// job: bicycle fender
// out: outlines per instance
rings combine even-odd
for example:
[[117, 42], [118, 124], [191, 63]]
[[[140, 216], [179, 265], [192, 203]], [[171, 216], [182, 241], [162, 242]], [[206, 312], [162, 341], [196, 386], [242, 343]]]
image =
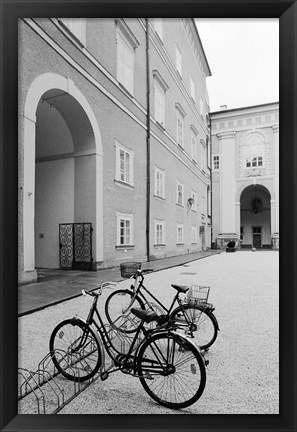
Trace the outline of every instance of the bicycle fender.
[[213, 319], [217, 328], [217, 330], [221, 331], [220, 330], [219, 325], [216, 317], [212, 312], [208, 312], [211, 316]]
[[175, 335], [180, 338], [187, 341], [194, 349], [198, 351], [199, 354], [202, 359], [203, 360], [204, 360], [200, 349], [191, 339], [186, 336], [175, 331], [171, 331], [170, 333]]
[[71, 318], [71, 324], [74, 325], [81, 325], [83, 327], [87, 326], [87, 322], [83, 318], [76, 316], [75, 316]]

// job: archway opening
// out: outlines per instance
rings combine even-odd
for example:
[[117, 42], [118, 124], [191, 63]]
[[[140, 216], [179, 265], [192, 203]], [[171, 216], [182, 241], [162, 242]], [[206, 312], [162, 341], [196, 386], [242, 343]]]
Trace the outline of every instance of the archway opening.
[[96, 211], [96, 178], [95, 139], [93, 130], [88, 117], [83, 108], [73, 96], [66, 92], [59, 89], [52, 89], [45, 92], [39, 100], [36, 113], [36, 144], [35, 179], [35, 268], [60, 268], [60, 252], [59, 225], [69, 223], [95, 223]]
[[240, 199], [240, 240], [242, 248], [250, 248], [254, 247], [258, 249], [266, 249], [271, 248], [271, 195], [267, 188], [258, 184], [254, 184], [247, 187], [242, 191]]

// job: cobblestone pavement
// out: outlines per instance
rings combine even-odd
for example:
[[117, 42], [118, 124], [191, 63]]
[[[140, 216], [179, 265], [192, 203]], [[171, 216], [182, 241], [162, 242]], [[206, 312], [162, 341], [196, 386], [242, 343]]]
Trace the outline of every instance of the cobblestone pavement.
[[[172, 283], [210, 285], [209, 301], [215, 305], [215, 314], [221, 328], [216, 343], [209, 349], [206, 388], [200, 399], [193, 405], [183, 410], [173, 411], [155, 403], [143, 389], [138, 379], [118, 372], [113, 374], [105, 381], [97, 380], [63, 409], [60, 414], [248, 414], [279, 414], [279, 408], [279, 336], [278, 332], [279, 316], [278, 268], [279, 253], [275, 251], [243, 251], [235, 253], [224, 253], [147, 275], [145, 279], [147, 287], [166, 305], [170, 304], [174, 291], [169, 285]], [[91, 301], [90, 297], [79, 297], [19, 318], [19, 366], [35, 370], [40, 359], [48, 353], [48, 345], [50, 334], [58, 322], [76, 314], [85, 318]], [[106, 290], [100, 299], [100, 310], [103, 311], [104, 301], [111, 291]], [[118, 287], [127, 288], [131, 282], [127, 280], [118, 283]]]

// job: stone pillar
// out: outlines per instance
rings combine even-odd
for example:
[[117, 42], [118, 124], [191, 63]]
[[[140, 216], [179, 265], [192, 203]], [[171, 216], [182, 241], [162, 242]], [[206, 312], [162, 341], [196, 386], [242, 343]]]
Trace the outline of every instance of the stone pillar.
[[220, 178], [220, 201], [221, 205], [220, 210], [220, 231], [217, 242], [219, 247], [223, 248], [230, 239], [238, 241], [237, 220], [238, 215], [237, 214], [235, 200], [236, 193], [235, 166], [235, 140], [236, 132], [232, 131], [224, 132], [217, 135], [219, 140], [221, 173]]
[[23, 243], [24, 265], [24, 271], [29, 272], [35, 271], [35, 239], [34, 232], [35, 210], [35, 134], [36, 118], [30, 119], [24, 116], [24, 141], [25, 145], [24, 152], [24, 180], [23, 203]]

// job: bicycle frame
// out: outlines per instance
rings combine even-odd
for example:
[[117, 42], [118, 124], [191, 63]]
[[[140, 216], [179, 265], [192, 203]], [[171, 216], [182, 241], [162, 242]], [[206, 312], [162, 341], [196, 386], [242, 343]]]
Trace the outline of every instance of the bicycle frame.
[[[123, 368], [132, 369], [136, 372], [136, 368], [137, 352], [142, 344], [150, 334], [158, 332], [159, 333], [170, 333], [170, 329], [162, 329], [146, 330], [142, 325], [137, 329], [134, 337], [130, 346], [128, 353], [123, 353], [118, 350], [113, 344], [109, 336], [105, 326], [96, 305], [100, 294], [95, 296], [86, 321], [84, 323], [86, 327], [90, 327], [93, 324], [99, 333], [102, 340], [104, 346], [109, 356], [113, 362], [115, 366], [114, 371], [120, 369], [120, 365]], [[166, 365], [166, 369], [160, 362], [159, 366], [154, 368], [154, 372], [160, 371], [160, 366], [162, 369], [162, 373], [167, 374], [168, 372], [168, 362], [165, 361]], [[144, 339], [137, 345], [138, 337], [141, 331], [144, 335]], [[122, 356], [123, 362], [117, 360], [117, 356]], [[111, 367], [104, 371], [105, 373], [109, 370], [113, 368], [113, 364]], [[128, 364], [131, 359], [133, 360], [133, 364]], [[96, 316], [99, 322], [99, 323], [95, 320], [94, 316]], [[152, 372], [151, 367], [147, 372]], [[133, 351], [135, 351], [133, 356]]]
[[[167, 316], [169, 316], [173, 309], [175, 302], [177, 302], [179, 306], [182, 306], [182, 302], [180, 298], [179, 299], [179, 295], [178, 291], [177, 293], [174, 297], [171, 305], [169, 309], [164, 306], [161, 302], [161, 301], [156, 298], [143, 284], [143, 282], [144, 278], [142, 274], [141, 275], [137, 275], [135, 279], [135, 283], [130, 287], [133, 289], [134, 295], [132, 299], [130, 304], [124, 312], [123, 310], [123, 314], [126, 314], [128, 310], [129, 311], [132, 306], [134, 302], [135, 297], [137, 296], [141, 297], [145, 304], [152, 310], [153, 310], [153, 308], [144, 295], [141, 291], [142, 288], [166, 313]], [[137, 284], [138, 280], [137, 282], [138, 277], [141, 277], [141, 281]]]

